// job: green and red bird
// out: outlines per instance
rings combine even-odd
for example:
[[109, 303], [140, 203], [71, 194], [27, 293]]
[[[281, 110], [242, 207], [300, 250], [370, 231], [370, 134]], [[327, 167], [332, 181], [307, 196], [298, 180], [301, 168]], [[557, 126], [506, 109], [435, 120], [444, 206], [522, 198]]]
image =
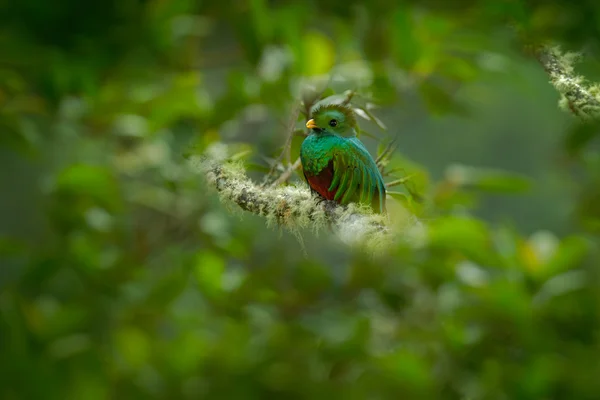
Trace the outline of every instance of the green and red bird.
[[346, 106], [337, 104], [329, 104], [317, 107], [312, 114], [313, 118], [306, 123], [306, 127], [311, 129], [309, 136], [302, 143], [300, 155], [304, 175], [311, 189], [326, 199], [335, 201], [340, 204], [345, 205], [352, 202], [369, 205], [377, 213], [385, 213], [386, 209], [385, 203], [386, 193], [385, 184], [375, 161], [360, 140], [356, 137], [357, 131], [357, 123], [352, 109]]

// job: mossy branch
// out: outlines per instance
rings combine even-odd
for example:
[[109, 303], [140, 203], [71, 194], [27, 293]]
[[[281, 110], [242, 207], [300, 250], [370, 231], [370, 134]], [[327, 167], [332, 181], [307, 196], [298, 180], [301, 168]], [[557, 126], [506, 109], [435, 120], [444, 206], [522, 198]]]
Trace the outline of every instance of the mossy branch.
[[[330, 230], [345, 244], [373, 251], [387, 246], [393, 242], [393, 235], [387, 223], [387, 216], [372, 213], [357, 205], [341, 206], [334, 202], [321, 199], [311, 193], [307, 187], [290, 185], [275, 187], [261, 187], [248, 178], [241, 163], [228, 157], [226, 144], [213, 145], [203, 156], [190, 158], [191, 162], [206, 176], [207, 182], [217, 190], [223, 202], [237, 205], [244, 210], [265, 217], [269, 224], [284, 227], [296, 234], [306, 228], [316, 231]], [[411, 232], [408, 228], [420, 226], [419, 220], [411, 219], [410, 224], [405, 233]]]
[[560, 107], [571, 112], [579, 118], [585, 121], [595, 120], [600, 118], [600, 87], [597, 85], [591, 85], [586, 82], [584, 78], [575, 74], [573, 64], [581, 56], [577, 53], [563, 53], [558, 46], [538, 46], [535, 50], [536, 57], [550, 77], [550, 82], [558, 91], [561, 95]]

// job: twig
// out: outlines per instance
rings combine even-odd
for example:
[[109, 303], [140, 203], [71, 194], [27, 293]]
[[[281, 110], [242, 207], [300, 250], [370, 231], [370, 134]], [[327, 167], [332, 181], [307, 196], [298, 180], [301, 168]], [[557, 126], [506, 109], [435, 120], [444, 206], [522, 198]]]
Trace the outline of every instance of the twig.
[[341, 104], [345, 106], [346, 106], [349, 104], [356, 93], [356, 91], [354, 90], [348, 90], [350, 91], [346, 92], [346, 97], [342, 103]]
[[376, 162], [377, 165], [380, 169], [381, 171], [383, 165], [382, 164], [385, 159], [394, 152], [397, 146], [396, 143], [398, 136], [395, 136], [386, 147], [382, 153], [377, 157]]
[[298, 103], [294, 104], [287, 130], [289, 133], [285, 145], [284, 149], [285, 153], [285, 162], [288, 166], [291, 162], [291, 145], [295, 132], [295, 125], [299, 115], [300, 111]]
[[386, 188], [388, 188], [406, 183], [408, 180], [414, 176], [414, 174], [395, 180], [385, 184], [386, 186]]
[[270, 186], [273, 187], [281, 184], [287, 181], [295, 170], [300, 167], [301, 163], [301, 159], [299, 157], [294, 163], [294, 164], [287, 168]]
[[564, 108], [569, 110], [577, 117], [585, 121], [596, 119], [600, 117], [600, 100], [598, 96], [599, 88], [587, 84], [583, 78], [574, 74], [573, 63], [575, 59], [579, 56], [574, 53], [562, 53], [560, 49], [556, 46], [539, 46], [534, 49], [534, 54], [550, 77], [550, 81], [552, 84], [562, 96], [561, 104]]
[[382, 171], [382, 175], [385, 177], [386, 176], [390, 176], [396, 172], [402, 171], [406, 170], [405, 169], [401, 167], [397, 167], [386, 171]]
[[295, 134], [295, 125], [298, 118], [300, 112], [300, 108], [298, 102], [294, 102], [292, 109], [290, 113], [290, 118], [288, 122], [286, 131], [288, 134], [284, 146], [283, 150], [279, 156], [275, 161], [271, 167], [271, 168], [265, 177], [262, 186], [265, 186], [273, 175], [279, 163], [281, 163], [283, 158], [285, 157], [285, 164], [289, 165], [291, 161], [291, 146], [292, 140]]

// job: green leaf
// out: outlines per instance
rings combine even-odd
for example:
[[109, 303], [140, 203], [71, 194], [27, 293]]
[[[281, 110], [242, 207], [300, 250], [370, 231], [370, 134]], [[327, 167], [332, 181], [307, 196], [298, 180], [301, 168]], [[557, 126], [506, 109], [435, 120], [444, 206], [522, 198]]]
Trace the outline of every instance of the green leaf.
[[115, 207], [119, 198], [119, 189], [115, 178], [112, 172], [106, 167], [82, 164], [76, 164], [68, 167], [59, 174], [56, 183], [56, 191], [82, 196], [88, 196], [104, 205], [108, 207]]
[[296, 135], [295, 134], [292, 138], [291, 147], [290, 151], [291, 159], [292, 164], [300, 155], [300, 149], [303, 142], [305, 138], [304, 136]]
[[311, 31], [303, 37], [303, 52], [302, 69], [303, 75], [310, 76], [326, 74], [333, 67], [335, 60], [335, 47], [330, 38], [319, 32], [315, 31]]
[[121, 356], [130, 368], [135, 369], [141, 368], [147, 361], [149, 357], [151, 348], [151, 344], [146, 332], [136, 327], [131, 326], [118, 329], [115, 336], [116, 348], [119, 352]]
[[517, 173], [499, 170], [465, 166], [461, 165], [451, 165], [447, 171], [447, 179], [458, 186], [464, 188], [473, 189], [489, 193], [522, 193], [528, 191], [531, 187], [531, 179], [527, 177]]
[[355, 107], [353, 109], [356, 114], [365, 119], [373, 122], [381, 129], [385, 131], [387, 130], [387, 129], [386, 125], [369, 110], [365, 107]]
[[511, 174], [491, 174], [489, 175], [480, 177], [477, 181], [474, 187], [485, 192], [502, 193], [522, 193], [527, 191], [531, 188], [531, 183], [530, 179], [525, 177]]
[[248, 162], [244, 164], [247, 171], [255, 171], [264, 173], [268, 173], [270, 171], [270, 167], [262, 164], [260, 164], [253, 162]]
[[468, 82], [473, 80], [477, 77], [478, 73], [475, 62], [468, 59], [456, 57], [446, 57], [440, 64], [438, 71], [441, 75], [459, 82]]
[[407, 202], [409, 201], [409, 197], [404, 193], [396, 191], [392, 191], [388, 190], [387, 192], [386, 190], [386, 194], [399, 201], [403, 202]]
[[206, 250], [199, 253], [196, 258], [196, 262], [194, 267], [194, 271], [198, 285], [202, 293], [211, 298], [220, 296], [222, 294], [223, 286], [223, 276], [225, 269], [225, 262], [223, 258], [215, 253], [207, 250]]
[[429, 110], [434, 115], [443, 115], [454, 112], [462, 111], [462, 109], [449, 93], [447, 89], [443, 88], [440, 84], [434, 83], [430, 81], [423, 81], [419, 86], [419, 91]]
[[568, 131], [565, 141], [565, 148], [568, 154], [575, 157], [578, 154], [591, 142], [600, 134], [600, 124], [596, 123], [587, 123], [585, 124], [578, 124]]
[[364, 135], [375, 140], [380, 141], [381, 139], [377, 136], [371, 133], [361, 129], [359, 129], [357, 133], [357, 137], [359, 137], [362, 135]]
[[565, 295], [584, 288], [589, 284], [589, 277], [583, 270], [573, 270], [553, 277], [545, 282], [533, 299], [534, 304], [544, 304], [556, 297]]
[[417, 200], [416, 202], [413, 197], [401, 192], [386, 190], [386, 194], [402, 204], [408, 210], [416, 215], [420, 214], [422, 210]]
[[429, 176], [425, 168], [419, 164], [403, 156], [402, 154], [396, 153], [390, 160], [386, 168], [387, 171], [394, 171], [392, 178], [386, 178], [386, 180], [399, 179], [405, 179], [405, 181], [402, 185], [411, 195], [415, 201], [422, 201], [429, 188]]
[[562, 240], [556, 252], [544, 268], [545, 274], [543, 275], [550, 276], [555, 275], [576, 267], [582, 262], [589, 253], [591, 248], [591, 243], [583, 237], [572, 236]]
[[397, 8], [392, 17], [392, 24], [394, 43], [394, 50], [395, 59], [400, 67], [410, 70], [416, 63], [420, 57], [421, 53], [421, 48], [415, 33], [414, 21], [411, 8], [401, 6]]
[[229, 157], [231, 161], [236, 161], [246, 159], [252, 154], [253, 154], [254, 150], [249, 145], [248, 148], [239, 151], [233, 154]]
[[486, 225], [482, 222], [474, 218], [454, 216], [440, 218], [430, 223], [429, 230], [429, 239], [432, 246], [460, 252], [477, 262], [484, 264], [495, 258], [492, 258], [491, 247], [491, 239]]
[[430, 396], [424, 396], [432, 387], [432, 368], [427, 363], [425, 358], [405, 348], [400, 349], [392, 352], [381, 357], [377, 360], [382, 374], [385, 376], [393, 377], [398, 388], [402, 388], [402, 392], [412, 394], [411, 398], [427, 398]]

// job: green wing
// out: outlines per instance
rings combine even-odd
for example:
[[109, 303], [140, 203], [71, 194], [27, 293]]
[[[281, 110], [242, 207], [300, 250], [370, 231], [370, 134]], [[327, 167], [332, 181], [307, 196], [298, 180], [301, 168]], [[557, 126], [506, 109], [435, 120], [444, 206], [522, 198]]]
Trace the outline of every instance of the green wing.
[[380, 172], [374, 160], [361, 142], [356, 137], [338, 142], [332, 150], [333, 160], [333, 178], [328, 191], [336, 190], [334, 200], [344, 204], [355, 202], [370, 205], [375, 212], [385, 212], [385, 185]]

